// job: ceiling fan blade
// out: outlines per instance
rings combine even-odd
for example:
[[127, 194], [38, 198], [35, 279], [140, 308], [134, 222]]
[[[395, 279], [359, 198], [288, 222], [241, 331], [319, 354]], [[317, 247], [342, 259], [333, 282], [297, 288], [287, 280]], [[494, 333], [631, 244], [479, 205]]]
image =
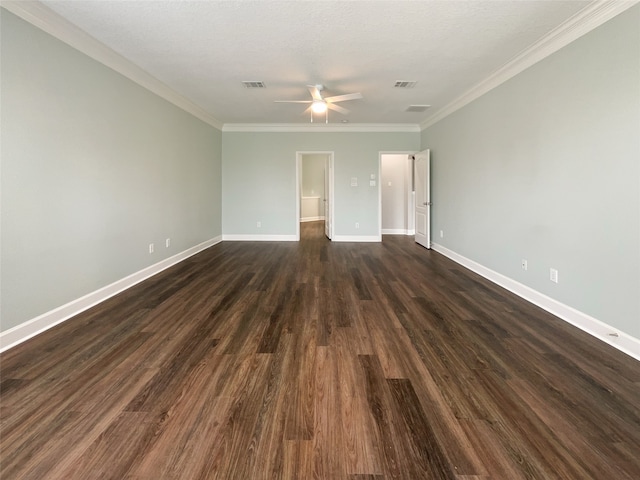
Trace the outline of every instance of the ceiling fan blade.
[[302, 114], [310, 114], [308, 113], [312, 112], [312, 110], [313, 106], [311, 104], [309, 107], [304, 110]]
[[363, 97], [361, 93], [351, 93], [353, 94], [348, 94], [329, 97], [325, 98], [324, 100], [331, 103], [350, 100], [360, 99], [364, 98]]
[[327, 103], [327, 108], [338, 112], [342, 114], [347, 114], [351, 112], [347, 109], [337, 105], [331, 103]]
[[322, 101], [323, 99], [321, 95], [320, 91], [317, 86], [313, 86], [309, 85], [308, 88], [311, 95], [314, 101]]
[[287, 100], [277, 100], [273, 102], [276, 103], [299, 103], [308, 104], [313, 102], [314, 101], [308, 100], [301, 101]]

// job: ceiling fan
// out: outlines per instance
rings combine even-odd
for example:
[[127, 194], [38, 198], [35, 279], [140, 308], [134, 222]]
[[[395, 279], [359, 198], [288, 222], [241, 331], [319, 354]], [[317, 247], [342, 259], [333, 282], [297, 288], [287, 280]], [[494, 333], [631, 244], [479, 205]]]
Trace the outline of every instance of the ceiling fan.
[[323, 97], [321, 92], [324, 90], [324, 86], [320, 84], [318, 85], [307, 85], [312, 98], [311, 100], [276, 100], [275, 103], [295, 103], [310, 104], [308, 108], [303, 112], [305, 113], [310, 112], [311, 122], [313, 122], [313, 113], [320, 114], [325, 113], [325, 123], [328, 123], [328, 109], [344, 114], [348, 114], [349, 110], [335, 104], [338, 102], [363, 98], [362, 93], [354, 93], [328, 97]]

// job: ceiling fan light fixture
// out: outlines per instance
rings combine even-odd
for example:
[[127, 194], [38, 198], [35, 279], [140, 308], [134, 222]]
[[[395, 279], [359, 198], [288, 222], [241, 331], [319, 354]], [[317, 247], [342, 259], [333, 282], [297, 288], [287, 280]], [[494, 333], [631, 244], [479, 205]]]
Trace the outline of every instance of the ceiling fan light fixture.
[[312, 104], [312, 111], [319, 114], [321, 113], [325, 113], [327, 110], [327, 106], [325, 102], [323, 101], [314, 101]]

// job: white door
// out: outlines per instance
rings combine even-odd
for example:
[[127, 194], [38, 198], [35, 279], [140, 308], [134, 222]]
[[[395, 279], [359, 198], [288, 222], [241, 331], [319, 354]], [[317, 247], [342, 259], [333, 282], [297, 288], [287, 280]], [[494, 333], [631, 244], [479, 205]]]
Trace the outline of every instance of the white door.
[[431, 206], [430, 195], [430, 154], [429, 149], [415, 154], [414, 170], [415, 190], [415, 242], [429, 249], [431, 245], [430, 222], [430, 210]]
[[325, 235], [330, 239], [332, 238], [332, 234], [331, 227], [332, 223], [331, 212], [331, 204], [330, 200], [332, 197], [330, 189], [332, 184], [331, 180], [333, 175], [332, 168], [332, 162], [331, 155], [327, 155], [327, 158], [325, 162], [324, 177], [324, 196], [323, 201], [324, 205]]

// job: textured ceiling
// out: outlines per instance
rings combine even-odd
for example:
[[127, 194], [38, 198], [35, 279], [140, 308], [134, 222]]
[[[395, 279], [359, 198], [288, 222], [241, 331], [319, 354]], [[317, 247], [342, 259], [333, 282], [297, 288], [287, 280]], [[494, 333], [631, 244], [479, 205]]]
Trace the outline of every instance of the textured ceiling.
[[[273, 103], [285, 99], [308, 100], [307, 84], [325, 84], [327, 96], [361, 91], [364, 98], [339, 104], [351, 110], [347, 116], [330, 111], [329, 122], [374, 123], [419, 123], [478, 83], [536, 41], [588, 5], [590, 1], [426, 1], [201, 1], [90, 1], [42, 1], [53, 10], [201, 107], [222, 123], [309, 123], [309, 117], [302, 114], [307, 105]], [[266, 89], [245, 89], [242, 80], [259, 80], [266, 84]], [[418, 82], [412, 89], [393, 88], [395, 80], [413, 80]], [[405, 112], [411, 104], [428, 104], [432, 107], [424, 112]]]

